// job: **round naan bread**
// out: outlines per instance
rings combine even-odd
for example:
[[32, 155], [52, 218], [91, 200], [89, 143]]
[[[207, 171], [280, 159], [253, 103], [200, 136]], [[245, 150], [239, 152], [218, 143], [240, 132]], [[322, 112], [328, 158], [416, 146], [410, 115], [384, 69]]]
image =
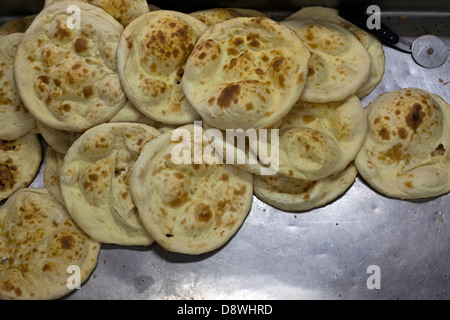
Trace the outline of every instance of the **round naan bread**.
[[256, 128], [268, 127], [285, 116], [298, 100], [305, 84], [310, 56], [309, 52], [292, 30], [270, 19], [262, 17], [255, 18], [241, 17], [228, 20], [210, 27], [199, 40], [193, 52], [187, 61], [182, 83], [187, 98], [208, 125], [219, 129]]
[[[251, 174], [232, 165], [207, 163], [201, 159], [197, 162], [198, 151], [205, 152], [205, 147], [201, 140], [195, 142], [195, 129], [202, 140], [202, 126], [186, 125], [175, 130], [169, 131], [148, 143], [144, 148], [134, 167], [130, 186], [132, 197], [136, 204], [140, 218], [144, 226], [159, 245], [169, 251], [193, 255], [205, 253], [217, 249], [223, 245], [235, 234], [242, 224], [250, 210], [253, 196], [253, 180]], [[179, 156], [185, 157], [186, 161], [180, 163], [176, 160]], [[182, 142], [178, 142], [178, 134], [182, 138]]]
[[[123, 27], [113, 18], [100, 8], [81, 2], [70, 1], [56, 3], [46, 8], [39, 14], [25, 33], [16, 55], [14, 63], [14, 74], [19, 95], [27, 109], [40, 121], [52, 128], [62, 130], [80, 132], [112, 118], [126, 102], [126, 97], [121, 86], [119, 77], [116, 70], [116, 53]], [[73, 17], [66, 12], [68, 5], [77, 5], [80, 9], [80, 29], [69, 23]]]
[[367, 122], [364, 108], [357, 96], [352, 96], [340, 102], [318, 103], [298, 102], [291, 112], [274, 127], [280, 130], [280, 165], [279, 174], [300, 179], [316, 181], [342, 171], [355, 159], [365, 139], [367, 131]]
[[348, 21], [340, 16], [338, 9], [327, 7], [312, 6], [308, 7], [305, 7], [291, 15], [290, 19], [294, 18], [299, 19], [309, 19], [317, 21], [326, 21], [334, 23], [349, 30], [361, 43], [364, 46], [368, 53], [370, 58], [370, 74], [368, 80], [364, 82], [355, 94], [361, 99], [369, 94], [381, 81], [385, 71], [385, 56], [382, 44], [375, 36]]
[[175, 11], [159, 10], [144, 15], [132, 22], [123, 32], [118, 50], [118, 68], [123, 87], [129, 99], [140, 112], [156, 121], [171, 125], [180, 125], [190, 123], [200, 118], [195, 110], [186, 99], [183, 90], [181, 83], [187, 58], [191, 53], [198, 39], [206, 28], [204, 24], [189, 15]]
[[[101, 8], [113, 17], [118, 21], [124, 26], [126, 26], [132, 21], [141, 15], [149, 12], [149, 7], [146, 0], [79, 0]], [[45, 7], [46, 7], [55, 3], [65, 1], [63, 0], [45, 0]]]
[[209, 9], [201, 10], [189, 13], [189, 15], [199, 20], [203, 23], [208, 27], [210, 27], [221, 22], [231, 19], [239, 17], [264, 17], [269, 18], [268, 15], [258, 10], [243, 8], [213, 8]]
[[64, 200], [61, 193], [60, 184], [60, 170], [62, 166], [64, 155], [58, 153], [51, 148], [52, 147], [47, 146], [45, 150], [45, 164], [43, 174], [43, 181], [45, 186], [50, 194], [57, 200], [64, 205]]
[[310, 181], [290, 178], [281, 175], [269, 176], [254, 176], [254, 194], [264, 202], [278, 209], [286, 211], [302, 211], [309, 210], [323, 206], [331, 202], [346, 192], [354, 182], [358, 172], [352, 162], [347, 168], [340, 172], [325, 178], [315, 181]]
[[291, 28], [308, 48], [312, 52], [312, 56], [309, 62], [305, 87], [301, 96], [302, 100], [310, 102], [320, 102], [341, 101], [352, 95], [355, 95], [361, 86], [368, 81], [371, 68], [371, 61], [367, 51], [359, 40], [348, 30], [334, 23], [324, 21], [305, 19], [294, 15], [287, 18], [280, 23]]
[[11, 141], [0, 140], [0, 201], [7, 198], [16, 191], [29, 185], [33, 180], [39, 170], [43, 155], [41, 143], [37, 134], [29, 133], [24, 136], [15, 140]]
[[65, 155], [60, 172], [60, 187], [63, 198], [70, 215], [84, 231], [94, 239], [103, 243], [112, 243], [122, 245], [150, 245], [153, 241], [140, 222], [136, 208], [130, 195], [129, 186], [134, 164], [140, 154], [142, 147], [161, 133], [154, 128], [143, 124], [131, 123], [105, 123], [88, 130], [74, 142]]
[[17, 48], [23, 38], [23, 33], [13, 33], [4, 36], [0, 36], [0, 139], [5, 140], [14, 140], [26, 134], [35, 128], [35, 119], [24, 106], [18, 95], [13, 74], [13, 63]]
[[79, 270], [79, 285], [83, 284], [88, 278], [97, 265], [100, 248], [100, 243], [94, 241], [78, 228], [67, 212], [63, 205], [54, 199], [45, 188], [25, 188], [12, 195], [0, 209], [0, 299], [31, 300], [40, 300], [59, 299], [72, 291], [76, 282], [72, 282], [71, 276], [76, 277], [74, 270]]
[[356, 159], [355, 163], [360, 174], [373, 188], [383, 194], [394, 198], [405, 199], [416, 199], [433, 197], [448, 193], [450, 189], [450, 107], [448, 103], [438, 96], [418, 88], [406, 88], [381, 94], [367, 106], [368, 128], [367, 138], [361, 150]]

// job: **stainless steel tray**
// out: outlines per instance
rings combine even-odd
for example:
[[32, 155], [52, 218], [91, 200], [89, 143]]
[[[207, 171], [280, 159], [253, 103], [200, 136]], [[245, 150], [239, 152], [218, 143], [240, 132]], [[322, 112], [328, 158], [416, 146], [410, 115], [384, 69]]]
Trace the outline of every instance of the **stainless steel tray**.
[[[424, 201], [403, 201], [389, 198], [376, 192], [359, 177], [348, 192], [327, 206], [302, 213], [288, 213], [272, 208], [254, 197], [251, 211], [238, 233], [224, 246], [217, 251], [199, 256], [190, 256], [167, 252], [156, 244], [147, 248], [103, 245], [97, 267], [89, 279], [81, 288], [68, 295], [66, 299], [308, 299], [450, 299], [450, 194]], [[362, 100], [365, 106], [381, 93], [407, 87], [421, 88], [439, 95], [450, 102], [450, 60], [437, 69], [425, 69], [415, 64], [410, 56], [385, 46], [386, 70], [383, 80], [373, 92]], [[402, 35], [412, 38], [428, 32], [438, 35], [450, 46], [450, 12], [447, 1], [429, 3], [428, 7], [413, 0], [410, 8], [403, 8], [380, 1], [383, 22]], [[311, 2], [306, 2], [283, 2], [286, 6], [271, 7], [271, 2], [262, 1], [255, 6], [280, 18]], [[42, 172], [45, 162], [31, 187], [43, 187]], [[0, 15], [18, 15], [9, 5], [4, 12], [0, 3]], [[155, 2], [160, 8], [178, 10], [178, 7], [169, 7]], [[220, 2], [209, 3], [208, 7], [226, 5]], [[372, 288], [372, 283], [380, 283], [380, 288]], [[17, 9], [22, 1], [15, 1]], [[383, 3], [391, 11], [384, 11]], [[378, 275], [377, 282], [371, 282]]]

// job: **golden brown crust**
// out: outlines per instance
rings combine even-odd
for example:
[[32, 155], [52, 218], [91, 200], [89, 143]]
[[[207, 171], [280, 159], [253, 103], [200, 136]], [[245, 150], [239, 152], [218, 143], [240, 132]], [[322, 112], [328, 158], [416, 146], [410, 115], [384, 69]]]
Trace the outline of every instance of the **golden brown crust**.
[[310, 54], [292, 30], [274, 21], [264, 17], [252, 18], [241, 17], [228, 20], [215, 25], [207, 30], [199, 40], [193, 52], [187, 61], [182, 83], [187, 98], [208, 125], [221, 129], [234, 128], [260, 128], [270, 126], [287, 114], [301, 95], [305, 82]]
[[[126, 26], [132, 21], [138, 17], [150, 11], [149, 7], [146, 0], [81, 0], [81, 1], [101, 8], [113, 17], [124, 26]], [[45, 0], [45, 7], [49, 6], [55, 3], [65, 1], [63, 0]]]
[[441, 98], [424, 90], [415, 88], [405, 88], [380, 95], [367, 106], [368, 128], [367, 138], [356, 159], [357, 168], [363, 177], [373, 187], [380, 192], [392, 197], [406, 199], [426, 198], [444, 194], [450, 191], [450, 165], [450, 137], [449, 133], [450, 115], [450, 105]]
[[42, 149], [41, 144], [37, 135], [29, 132], [28, 134], [18, 139], [11, 141], [0, 140], [0, 200], [7, 198], [16, 191], [27, 186], [32, 182], [38, 171], [42, 160]]
[[186, 99], [181, 84], [186, 60], [191, 53], [198, 39], [206, 28], [204, 24], [190, 16], [179, 12], [164, 10], [159, 10], [145, 15], [137, 19], [126, 28], [122, 35], [118, 51], [118, 67], [123, 87], [130, 100], [138, 110], [153, 120], [170, 125], [180, 125], [190, 123], [200, 118]]
[[46, 189], [22, 189], [13, 195], [0, 209], [0, 258], [2, 262], [0, 266], [0, 299], [15, 299], [19, 300], [32, 299], [57, 299], [72, 291], [67, 285], [67, 280], [70, 275], [66, 271], [69, 266], [74, 265], [80, 268], [80, 282], [84, 283], [96, 265], [100, 248], [100, 244], [92, 240], [81, 231], [72, 220], [63, 206], [50, 195]]
[[23, 104], [18, 94], [13, 74], [13, 62], [19, 45], [23, 37], [23, 33], [14, 33], [0, 37], [0, 123], [0, 139], [7, 140], [14, 140], [26, 134], [35, 128], [35, 119], [28, 111]]
[[301, 97], [302, 100], [310, 102], [318, 102], [341, 101], [352, 95], [355, 95], [358, 90], [369, 78], [371, 62], [368, 52], [358, 40], [351, 32], [337, 24], [327, 21], [307, 19], [294, 13], [294, 14], [281, 22], [283, 24], [293, 29], [302, 41], [312, 53], [312, 56], [308, 68], [307, 78], [304, 90]]
[[[175, 164], [171, 158], [178, 142], [171, 141], [173, 130], [163, 134], [145, 146], [136, 164], [131, 179], [131, 193], [138, 209], [140, 218], [144, 226], [156, 241], [164, 248], [169, 251], [190, 254], [200, 254], [214, 250], [225, 244], [237, 231], [246, 217], [251, 207], [253, 188], [252, 174], [231, 165], [209, 164], [204, 162], [197, 164]], [[178, 128], [184, 132], [190, 132], [190, 139], [194, 137], [194, 125], [189, 125]], [[189, 148], [194, 148], [192, 143]]]
[[71, 216], [86, 233], [98, 241], [105, 243], [112, 243], [124, 245], [150, 245], [154, 241], [144, 229], [139, 219], [129, 191], [130, 178], [136, 160], [145, 144], [159, 135], [159, 131], [147, 125], [135, 123], [106, 123], [88, 130], [74, 142], [65, 155], [60, 172], [60, 187], [64, 202]]
[[20, 45], [14, 63], [14, 74], [19, 95], [27, 109], [40, 121], [53, 128], [61, 130], [81, 132], [97, 124], [107, 121], [114, 116], [126, 102], [126, 97], [121, 87], [119, 78], [116, 72], [116, 53], [117, 47], [123, 27], [115, 20], [101, 9], [82, 2], [69, 2], [79, 6], [81, 10], [81, 20], [83, 24], [81, 29], [71, 28], [67, 21], [70, 15], [66, 12], [68, 3], [62, 2], [45, 8], [36, 18], [31, 26], [26, 32]]

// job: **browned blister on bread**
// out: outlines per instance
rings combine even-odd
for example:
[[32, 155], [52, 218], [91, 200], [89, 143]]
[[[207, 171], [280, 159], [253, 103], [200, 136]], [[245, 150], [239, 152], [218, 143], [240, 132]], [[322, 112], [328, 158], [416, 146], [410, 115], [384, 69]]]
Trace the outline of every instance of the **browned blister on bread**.
[[210, 27], [199, 40], [192, 54], [187, 60], [183, 83], [183, 89], [187, 98], [206, 123], [210, 126], [222, 129], [240, 128], [244, 129], [268, 127], [285, 116], [298, 100], [305, 84], [310, 53], [292, 30], [270, 19], [262, 17], [255, 18], [241, 17], [228, 20]]
[[18, 94], [13, 74], [13, 62], [19, 45], [23, 37], [23, 33], [14, 33], [3, 36], [0, 36], [0, 139], [7, 140], [14, 140], [23, 136], [35, 128], [35, 119], [28, 111], [23, 104]]
[[79, 271], [79, 285], [85, 282], [96, 266], [100, 249], [100, 243], [93, 241], [80, 229], [70, 217], [63, 205], [50, 195], [45, 188], [25, 188], [14, 194], [0, 209], [0, 299], [31, 300], [44, 300], [61, 298], [72, 291], [76, 285], [76, 281], [69, 281], [71, 274]]
[[24, 136], [15, 140], [10, 141], [0, 140], [0, 200], [7, 198], [12, 194], [18, 190], [29, 185], [33, 180], [39, 170], [43, 155], [41, 143], [37, 134], [29, 133]]
[[[27, 109], [40, 121], [52, 128], [67, 131], [82, 132], [91, 127], [110, 120], [127, 101], [116, 70], [116, 51], [123, 28], [119, 23], [101, 9], [85, 3], [72, 1], [58, 3], [46, 8], [39, 14], [26, 32], [18, 49], [14, 63], [14, 74], [19, 95]], [[71, 20], [72, 16], [66, 12], [69, 3], [80, 7], [80, 29]]]
[[367, 106], [368, 130], [367, 138], [356, 160], [357, 168], [364, 179], [379, 192], [395, 198], [407, 199], [426, 198], [441, 195], [450, 191], [450, 129], [450, 107], [448, 103], [438, 96], [418, 88], [405, 88], [380, 95]]
[[124, 245], [150, 245], [154, 241], [144, 229], [140, 221], [129, 191], [130, 177], [133, 171], [134, 164], [145, 144], [161, 134], [158, 130], [145, 124], [135, 123], [106, 123], [88, 130], [75, 141], [65, 155], [60, 171], [60, 183], [61, 193], [69, 213], [81, 228], [95, 240], [105, 243], [112, 243]]
[[145, 15], [137, 19], [126, 28], [122, 35], [118, 51], [118, 66], [122, 84], [127, 95], [130, 100], [138, 110], [148, 117], [156, 121], [170, 125], [180, 125], [190, 123], [200, 118], [185, 97], [181, 83], [187, 58], [189, 57], [198, 39], [206, 28], [204, 24], [190, 16], [179, 12], [164, 10], [159, 10]]

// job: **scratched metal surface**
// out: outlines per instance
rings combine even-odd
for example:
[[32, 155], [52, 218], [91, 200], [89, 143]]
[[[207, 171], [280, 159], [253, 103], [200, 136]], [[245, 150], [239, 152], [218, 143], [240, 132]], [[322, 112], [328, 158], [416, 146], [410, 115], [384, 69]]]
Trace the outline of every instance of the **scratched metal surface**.
[[[217, 251], [199, 256], [189, 256], [167, 252], [156, 244], [146, 248], [103, 245], [97, 267], [89, 279], [81, 288], [68, 295], [65, 299], [307, 299], [450, 299], [450, 194], [435, 198], [416, 202], [391, 199], [376, 192], [358, 176], [352, 187], [341, 197], [324, 207], [302, 213], [286, 213], [273, 208], [254, 197], [251, 211], [238, 233], [224, 246]], [[365, 106], [381, 93], [407, 87], [418, 87], [437, 94], [450, 102], [450, 60], [437, 69], [419, 68], [407, 54], [385, 47], [386, 61], [386, 72], [380, 85], [362, 101]], [[405, 11], [383, 12], [383, 21], [400, 34], [411, 39], [425, 33], [433, 33], [441, 37], [450, 47], [450, 12], [409, 12]], [[381, 273], [381, 289], [367, 288], [368, 266], [379, 266]], [[31, 187], [43, 187], [42, 171], [45, 162]], [[280, 18], [289, 12], [273, 12], [275, 17]]]

